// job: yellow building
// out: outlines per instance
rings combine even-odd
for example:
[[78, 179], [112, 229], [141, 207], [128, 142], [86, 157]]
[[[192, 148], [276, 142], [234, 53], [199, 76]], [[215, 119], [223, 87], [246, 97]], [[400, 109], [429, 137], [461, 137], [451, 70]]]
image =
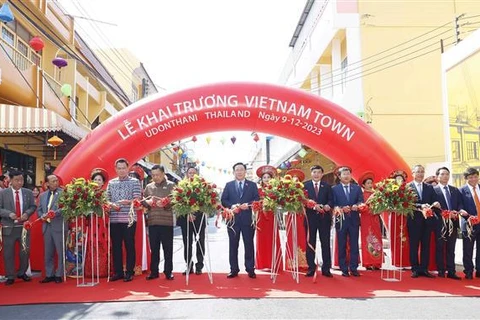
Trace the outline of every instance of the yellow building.
[[458, 186], [464, 184], [463, 172], [469, 167], [480, 169], [480, 156], [479, 152], [480, 136], [480, 29], [467, 36], [455, 47], [445, 52], [442, 56], [442, 64], [444, 84], [444, 97], [445, 125], [447, 136], [446, 143], [447, 161], [451, 165], [453, 183]]
[[[1, 24], [0, 53], [0, 163], [3, 172], [13, 169], [23, 170], [27, 177], [27, 186], [39, 185], [44, 179], [45, 175], [51, 172], [71, 149], [94, 128], [111, 116], [128, 106], [131, 102], [129, 97], [118, 84], [88, 45], [75, 31], [73, 19], [65, 13], [56, 1], [32, 0], [28, 1], [9, 1], [8, 4], [13, 13], [14, 21]], [[36, 35], [44, 41], [44, 48], [37, 53], [30, 47], [29, 42]], [[55, 148], [47, 142], [55, 134], [64, 142]], [[61, 68], [51, 62], [55, 59], [62, 58], [69, 64]], [[0, 0], [0, 5], [6, 5], [4, 0]]]
[[308, 0], [290, 43], [292, 50], [279, 79], [280, 83], [304, 89], [330, 100], [353, 113], [361, 116], [397, 150], [410, 165], [418, 163], [433, 167], [446, 161], [445, 134], [443, 123], [442, 95], [441, 46], [446, 49], [454, 45], [456, 38], [455, 18], [463, 14], [458, 23], [461, 38], [478, 26], [480, 10], [480, 1], [428, 1]]

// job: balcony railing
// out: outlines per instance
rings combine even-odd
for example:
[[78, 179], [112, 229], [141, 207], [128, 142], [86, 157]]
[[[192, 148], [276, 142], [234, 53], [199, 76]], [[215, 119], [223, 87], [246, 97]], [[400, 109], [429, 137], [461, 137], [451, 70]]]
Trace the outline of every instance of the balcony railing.
[[[13, 37], [13, 39], [9, 38], [15, 34], [8, 28], [4, 24], [2, 27], [2, 37], [0, 37], [0, 45], [5, 49], [3, 49], [11, 59], [17, 68], [22, 71], [28, 70], [30, 68], [34, 65], [41, 67], [41, 56], [32, 50], [27, 43], [26, 43], [21, 39], [17, 37]], [[4, 38], [9, 39], [12, 43], [18, 42], [16, 47]]]

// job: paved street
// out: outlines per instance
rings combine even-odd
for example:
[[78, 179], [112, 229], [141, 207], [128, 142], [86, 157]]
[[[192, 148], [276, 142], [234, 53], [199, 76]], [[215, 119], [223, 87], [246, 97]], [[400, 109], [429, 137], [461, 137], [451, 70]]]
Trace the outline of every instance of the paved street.
[[[17, 306], [0, 307], [0, 319], [114, 319], [175, 319], [198, 318], [225, 319], [241, 318], [248, 319], [283, 319], [354, 318], [387, 319], [405, 318], [414, 319], [473, 319], [478, 317], [467, 306], [474, 305], [478, 302], [478, 298], [439, 297], [435, 298], [384, 298], [362, 299], [331, 299], [327, 298], [279, 299], [274, 298], [256, 299], [195, 299], [163, 301], [97, 303], [60, 304]], [[211, 258], [211, 269], [215, 272], [228, 273], [228, 239], [225, 227], [218, 229], [214, 227], [212, 218], [208, 227], [209, 247], [210, 252], [214, 253]], [[180, 272], [184, 270], [182, 239], [180, 229], [176, 227], [174, 245], [174, 272]], [[176, 281], [185, 281], [184, 277], [177, 275]], [[240, 255], [240, 265], [243, 264], [243, 251]], [[0, 297], [4, 291], [0, 287]]]

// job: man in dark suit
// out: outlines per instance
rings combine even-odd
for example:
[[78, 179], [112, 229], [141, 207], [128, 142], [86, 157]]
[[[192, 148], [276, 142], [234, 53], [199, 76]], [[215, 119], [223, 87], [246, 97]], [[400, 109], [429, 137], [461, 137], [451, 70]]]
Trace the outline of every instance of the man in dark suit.
[[444, 278], [446, 269], [448, 278], [458, 280], [462, 279], [456, 274], [455, 265], [455, 247], [457, 238], [458, 220], [449, 219], [449, 223], [452, 224], [452, 232], [449, 234], [450, 229], [443, 224], [442, 210], [450, 210], [460, 212], [463, 207], [460, 191], [456, 187], [448, 185], [448, 182], [450, 178], [450, 170], [444, 166], [436, 170], [436, 176], [439, 182], [438, 185], [434, 186], [435, 196], [435, 200], [439, 203], [441, 208], [435, 210], [437, 218], [436, 221], [436, 228], [435, 232], [436, 236], [436, 260], [438, 275], [439, 277]]
[[[24, 178], [22, 173], [17, 171], [13, 171], [9, 173], [11, 183], [11, 187], [5, 189], [0, 192], [0, 213], [2, 226], [3, 238], [4, 261], [7, 280], [4, 284], [9, 285], [14, 284], [15, 266], [15, 244], [17, 241], [21, 243], [23, 224], [35, 212], [36, 208], [34, 197], [32, 191], [23, 187], [24, 183]], [[26, 248], [21, 247], [20, 254], [20, 267], [16, 277], [26, 281], [31, 281], [31, 279], [26, 273], [29, 263], [30, 231], [27, 229]]]
[[[462, 212], [461, 224], [461, 228], [463, 236], [463, 261], [465, 277], [467, 279], [473, 279], [473, 271], [475, 266], [475, 278], [480, 278], [480, 225], [473, 226], [473, 232], [469, 235], [467, 231], [467, 220], [469, 216], [478, 216], [480, 212], [480, 198], [479, 175], [479, 171], [475, 168], [469, 167], [464, 173], [464, 177], [468, 182], [460, 188], [464, 212]], [[473, 249], [476, 242], [476, 254], [475, 265], [473, 263]]]
[[331, 186], [326, 183], [321, 181], [324, 171], [320, 165], [315, 165], [310, 168], [312, 179], [304, 182], [304, 188], [308, 193], [308, 198], [313, 200], [318, 204], [314, 209], [306, 208], [306, 222], [305, 226], [308, 231], [309, 238], [307, 244], [306, 258], [308, 265], [307, 277], [311, 277], [315, 274], [317, 267], [315, 260], [316, 251], [317, 233], [318, 232], [321, 244], [322, 258], [322, 275], [328, 277], [332, 277], [332, 273], [330, 272], [331, 264], [330, 237], [330, 231], [332, 223], [332, 216], [331, 207], [333, 198]]
[[232, 278], [237, 277], [240, 270], [238, 264], [238, 250], [240, 234], [242, 234], [244, 244], [245, 256], [245, 268], [250, 278], [257, 278], [254, 269], [254, 227], [252, 224], [252, 211], [249, 206], [254, 201], [258, 201], [259, 197], [257, 185], [253, 182], [245, 179], [246, 173], [246, 165], [242, 163], [236, 163], [233, 168], [235, 180], [228, 182], [225, 187], [221, 197], [222, 205], [227, 208], [241, 210], [234, 217], [234, 222], [228, 226], [229, 244], [229, 254], [230, 272], [226, 278]]
[[[364, 202], [362, 190], [358, 185], [351, 183], [351, 168], [345, 166], [339, 168], [337, 174], [341, 182], [332, 188], [333, 200], [333, 205], [336, 211], [340, 211], [344, 213], [344, 219], [341, 218], [337, 219], [335, 225], [337, 233], [338, 243], [338, 255], [339, 265], [342, 272], [342, 276], [349, 277], [349, 270], [352, 275], [356, 277], [361, 276], [357, 270], [359, 259], [359, 233], [360, 219], [358, 209], [358, 205]], [[350, 259], [349, 264], [347, 267], [346, 254], [347, 239], [349, 240], [350, 250]]]
[[[44, 239], [44, 243], [45, 271], [46, 277], [39, 282], [43, 283], [53, 282], [61, 283], [64, 272], [64, 246], [65, 232], [67, 231], [67, 227], [58, 205], [58, 200], [63, 190], [59, 188], [59, 181], [57, 176], [53, 175], [50, 175], [46, 178], [48, 189], [40, 195], [39, 207], [37, 212], [39, 217], [45, 219], [42, 228]], [[49, 211], [53, 211], [55, 214], [54, 218], [46, 219], [46, 217]], [[56, 251], [58, 264], [56, 271], [54, 268], [54, 259], [55, 253]]]
[[[415, 165], [412, 170], [412, 174], [414, 179], [409, 185], [417, 194], [417, 199], [416, 208], [418, 209], [413, 212], [413, 217], [409, 216], [407, 220], [407, 227], [409, 235], [410, 259], [412, 270], [411, 278], [417, 278], [420, 276], [431, 278], [435, 276], [428, 272], [431, 233], [435, 231], [435, 219], [433, 217], [426, 219], [421, 210], [429, 206], [440, 207], [439, 203], [435, 201], [435, 194], [432, 186], [423, 182], [425, 173], [425, 168], [421, 165]], [[419, 258], [419, 248], [420, 250], [420, 261]]]
[[[184, 247], [184, 258], [188, 267], [183, 273], [183, 275], [189, 274], [194, 272], [193, 268], [192, 251], [192, 242], [196, 243], [196, 257], [197, 261], [195, 265], [195, 274], [199, 275], [202, 274], [202, 270], [204, 265], [205, 243], [206, 215], [200, 211], [196, 211], [193, 215], [181, 216], [177, 218], [177, 223], [181, 228]], [[187, 171], [186, 179], [195, 178], [193, 177], [198, 174], [196, 167], [190, 167]], [[198, 242], [196, 239], [198, 234]]]

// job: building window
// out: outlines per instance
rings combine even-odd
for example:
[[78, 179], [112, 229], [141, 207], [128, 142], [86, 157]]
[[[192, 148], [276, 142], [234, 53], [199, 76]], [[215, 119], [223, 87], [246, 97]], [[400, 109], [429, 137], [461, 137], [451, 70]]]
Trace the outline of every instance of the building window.
[[2, 161], [2, 170], [4, 174], [13, 170], [17, 170], [23, 173], [25, 181], [24, 182], [24, 187], [28, 188], [32, 188], [35, 186], [36, 176], [36, 158], [32, 157], [28, 155], [5, 149], [0, 148], [0, 157]]
[[471, 141], [467, 141], [466, 146], [467, 150], [467, 159], [465, 160], [477, 160], [479, 159], [478, 154], [478, 142]]
[[348, 57], [345, 57], [343, 61], [341, 63], [341, 75], [342, 89], [342, 93], [346, 91], [347, 74], [348, 66]]
[[2, 45], [5, 49], [6, 52], [11, 59], [13, 59], [14, 36], [15, 35], [6, 28], [7, 27], [2, 27]]
[[452, 161], [457, 162], [461, 161], [460, 153], [461, 155], [460, 148], [460, 141], [452, 141], [452, 146], [451, 144], [452, 152]]

